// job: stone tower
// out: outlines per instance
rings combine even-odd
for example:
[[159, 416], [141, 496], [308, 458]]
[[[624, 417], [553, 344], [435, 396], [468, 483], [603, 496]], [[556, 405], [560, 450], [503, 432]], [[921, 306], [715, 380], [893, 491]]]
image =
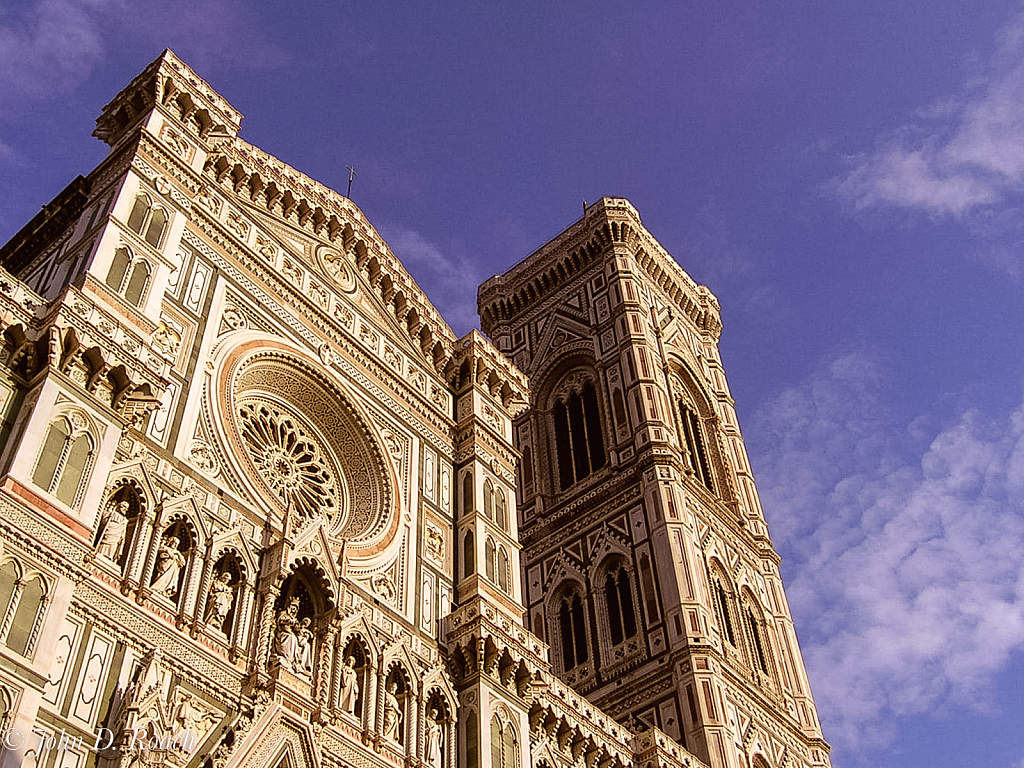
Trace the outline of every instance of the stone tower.
[[515, 420], [515, 444], [520, 452], [519, 507], [527, 627], [549, 644], [554, 673], [620, 722], [638, 729], [658, 727], [712, 766], [786, 765], [788, 760], [827, 765], [829, 748], [822, 737], [785, 594], [719, 354], [720, 315], [717, 300], [706, 287], [696, 284], [644, 227], [636, 210], [625, 198], [605, 198], [588, 207], [583, 218], [513, 268], [481, 285], [478, 298], [483, 330], [531, 381], [531, 408]]

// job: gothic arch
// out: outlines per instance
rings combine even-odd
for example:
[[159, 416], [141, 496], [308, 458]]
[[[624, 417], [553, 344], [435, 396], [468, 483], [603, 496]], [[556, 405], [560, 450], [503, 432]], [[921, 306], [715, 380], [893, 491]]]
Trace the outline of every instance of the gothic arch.
[[539, 412], [543, 414], [543, 423], [536, 425], [548, 437], [544, 442], [552, 467], [557, 467], [557, 490], [565, 490], [604, 468], [608, 460], [608, 438], [606, 426], [610, 423], [604, 402], [602, 381], [591, 356], [575, 354], [558, 360], [537, 377], [534, 401]]
[[712, 556], [708, 561], [709, 585], [715, 614], [724, 646], [728, 644], [734, 651], [739, 651], [741, 640], [738, 607], [736, 597], [736, 589], [728, 571], [717, 557]]
[[772, 646], [770, 628], [764, 611], [757, 597], [749, 587], [743, 586], [740, 591], [739, 606], [748, 660], [751, 668], [754, 672], [764, 676], [772, 684], [776, 679], [774, 650]]
[[675, 425], [686, 464], [686, 474], [694, 478], [711, 493], [719, 494], [731, 485], [727, 482], [726, 467], [721, 451], [717, 429], [718, 415], [710, 397], [688, 365], [674, 356], [670, 363], [669, 381], [671, 393], [671, 403]]
[[598, 630], [605, 642], [600, 643], [606, 663], [618, 660], [612, 649], [639, 635], [638, 585], [629, 557], [615, 551], [604, 557], [593, 571], [595, 577], [592, 582], [597, 599]]

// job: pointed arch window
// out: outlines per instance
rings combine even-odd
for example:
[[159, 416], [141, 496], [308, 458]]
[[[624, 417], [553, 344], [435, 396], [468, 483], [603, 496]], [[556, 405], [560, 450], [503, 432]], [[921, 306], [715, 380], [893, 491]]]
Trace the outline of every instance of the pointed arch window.
[[604, 591], [609, 623], [610, 634], [612, 645], [617, 645], [637, 634], [637, 628], [636, 617], [629, 575], [624, 567], [619, 567], [608, 572], [605, 579]]
[[719, 621], [725, 638], [731, 646], [736, 647], [736, 640], [731, 617], [730, 605], [731, 601], [720, 577], [716, 576], [713, 581], [713, 587], [717, 611], [719, 615]]
[[485, 574], [488, 580], [495, 584], [504, 592], [510, 593], [510, 558], [507, 550], [504, 545], [496, 543], [489, 535], [485, 542]]
[[0, 627], [4, 630], [3, 642], [9, 649], [23, 656], [30, 655], [37, 639], [48, 596], [47, 584], [40, 575], [23, 575], [16, 562], [9, 560], [0, 567]]
[[518, 740], [514, 728], [510, 722], [503, 722], [502, 718], [497, 713], [491, 719], [491, 768], [514, 768], [519, 765], [518, 750]]
[[49, 425], [33, 475], [33, 482], [39, 487], [54, 495], [63, 503], [70, 507], [75, 507], [79, 501], [93, 463], [94, 447], [92, 437], [82, 429], [75, 430], [66, 418], [61, 417]]
[[169, 219], [167, 213], [162, 207], [155, 205], [151, 198], [144, 193], [140, 193], [135, 199], [128, 221], [128, 227], [145, 239], [147, 243], [155, 248], [159, 248]]
[[121, 247], [116, 250], [105, 282], [112, 290], [124, 296], [127, 301], [134, 306], [141, 306], [146, 290], [149, 285], [152, 271], [150, 265], [144, 259], [134, 259], [131, 253], [127, 248]]
[[557, 614], [558, 627], [562, 650], [563, 671], [567, 671], [589, 660], [583, 604], [580, 593], [574, 590], [564, 596], [558, 605]]
[[556, 449], [559, 471], [560, 490], [564, 490], [604, 466], [606, 461], [596, 390], [592, 381], [586, 381], [579, 391], [574, 390], [556, 401], [553, 410]]
[[760, 624], [751, 607], [747, 604], [744, 608], [744, 618], [750, 646], [753, 665], [765, 675], [769, 674], [768, 658]]
[[697, 412], [686, 402], [680, 400], [679, 405], [680, 430], [683, 436], [686, 448], [686, 460], [688, 468], [699, 481], [711, 492], [715, 492], [714, 484], [710, 466], [702, 424]]

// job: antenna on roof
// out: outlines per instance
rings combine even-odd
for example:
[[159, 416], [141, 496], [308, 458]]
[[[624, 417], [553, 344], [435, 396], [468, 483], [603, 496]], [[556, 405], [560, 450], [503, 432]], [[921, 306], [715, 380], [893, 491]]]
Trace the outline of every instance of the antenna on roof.
[[345, 167], [347, 167], [349, 171], [348, 188], [346, 197], [351, 198], [351, 193], [352, 185], [353, 181], [357, 174], [353, 166], [349, 165]]
[[587, 211], [588, 203], [584, 198], [583, 203], [583, 216], [585, 217]]

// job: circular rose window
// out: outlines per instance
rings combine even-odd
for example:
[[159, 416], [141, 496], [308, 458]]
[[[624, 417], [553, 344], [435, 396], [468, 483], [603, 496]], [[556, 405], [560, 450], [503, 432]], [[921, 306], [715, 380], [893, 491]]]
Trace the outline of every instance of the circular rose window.
[[319, 365], [281, 347], [280, 342], [264, 339], [247, 341], [231, 352], [218, 377], [215, 410], [239, 471], [256, 496], [292, 519], [293, 525], [322, 516], [332, 536], [342, 538], [357, 547], [377, 547], [395, 527], [397, 518], [392, 509], [390, 473], [375, 440], [359, 415]]

